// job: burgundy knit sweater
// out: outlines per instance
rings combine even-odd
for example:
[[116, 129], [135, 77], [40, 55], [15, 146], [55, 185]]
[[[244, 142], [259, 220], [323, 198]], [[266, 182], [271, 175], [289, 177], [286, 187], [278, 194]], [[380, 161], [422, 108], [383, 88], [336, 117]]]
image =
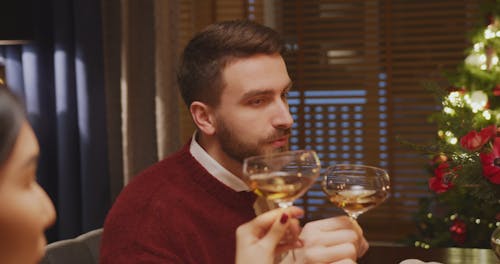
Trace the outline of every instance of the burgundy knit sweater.
[[100, 254], [100, 263], [203, 263], [234, 263], [235, 255], [235, 229], [241, 224], [256, 217], [252, 207], [256, 197], [250, 192], [236, 192], [220, 182], [207, 172], [191, 155], [188, 143], [180, 151], [150, 167], [134, 178], [123, 190], [108, 214], [105, 222]]

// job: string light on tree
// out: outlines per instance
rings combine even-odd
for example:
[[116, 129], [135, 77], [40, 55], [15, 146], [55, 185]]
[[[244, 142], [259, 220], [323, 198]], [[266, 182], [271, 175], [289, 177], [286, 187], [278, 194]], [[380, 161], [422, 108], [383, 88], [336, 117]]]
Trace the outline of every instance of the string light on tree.
[[486, 29], [484, 31], [484, 35], [485, 39], [492, 39], [496, 37], [498, 32], [496, 30], [494, 26], [495, 25], [488, 25]]
[[471, 93], [464, 96], [464, 99], [471, 109], [472, 109], [473, 113], [477, 113], [478, 111], [483, 110], [486, 106], [488, 102], [488, 97], [486, 93], [482, 91], [475, 91]]
[[482, 70], [486, 69], [486, 56], [483, 54], [474, 53], [467, 56], [467, 57], [465, 61], [466, 64], [472, 66], [481, 67]]
[[491, 116], [491, 112], [489, 110], [485, 110], [482, 114], [482, 115], [486, 120], [490, 120], [492, 115]]
[[458, 140], [453, 133], [454, 132], [448, 131], [447, 130], [444, 134], [446, 139], [449, 144], [454, 145], [458, 142]]
[[443, 112], [444, 112], [450, 115], [454, 115], [456, 113], [454, 109], [449, 107], [445, 107], [443, 108]]
[[446, 100], [443, 101], [443, 105], [446, 106], [449, 102], [450, 106], [457, 107], [463, 107], [464, 105], [463, 97], [461, 93], [457, 91], [453, 91], [455, 92], [451, 92], [447, 97]]

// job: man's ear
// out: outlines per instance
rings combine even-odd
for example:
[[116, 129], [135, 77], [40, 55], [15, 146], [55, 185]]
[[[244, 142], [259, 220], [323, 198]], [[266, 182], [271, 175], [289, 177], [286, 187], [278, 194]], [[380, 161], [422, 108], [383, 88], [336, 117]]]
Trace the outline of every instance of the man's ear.
[[215, 120], [213, 114], [212, 108], [206, 104], [198, 101], [193, 101], [190, 106], [190, 111], [194, 122], [200, 131], [208, 135], [213, 135], [215, 132], [215, 123], [214, 125]]

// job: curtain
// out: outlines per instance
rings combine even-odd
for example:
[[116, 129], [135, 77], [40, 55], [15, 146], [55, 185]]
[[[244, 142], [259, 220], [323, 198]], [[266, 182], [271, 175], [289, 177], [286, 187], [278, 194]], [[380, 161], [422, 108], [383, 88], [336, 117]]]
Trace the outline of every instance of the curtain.
[[179, 0], [145, 0], [141, 1], [127, 0], [102, 0], [104, 41], [106, 88], [108, 95], [108, 115], [110, 134], [109, 144], [110, 148], [111, 181], [112, 197], [116, 197], [123, 185], [144, 169], [176, 150], [186, 142], [180, 138], [179, 111], [179, 102], [180, 98], [176, 84], [176, 65], [178, 54], [179, 14]]
[[7, 84], [25, 101], [29, 120], [38, 138], [41, 151], [38, 172], [38, 180], [54, 202], [57, 212], [57, 222], [48, 232], [48, 241], [70, 238], [90, 230], [101, 227], [110, 204], [106, 117], [106, 102], [103, 70], [104, 66], [101, 30], [101, 7], [99, 0], [53, 0], [51, 1], [34, 1], [35, 40], [31, 43], [21, 46], [6, 46], [3, 51]]

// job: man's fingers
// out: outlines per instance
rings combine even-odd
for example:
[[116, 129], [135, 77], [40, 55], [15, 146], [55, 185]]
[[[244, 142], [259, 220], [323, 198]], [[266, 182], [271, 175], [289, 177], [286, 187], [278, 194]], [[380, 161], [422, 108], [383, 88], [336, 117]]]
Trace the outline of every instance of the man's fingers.
[[344, 229], [347, 227], [355, 229], [357, 233], [362, 234], [363, 232], [361, 228], [357, 222], [350, 217], [346, 216], [338, 216], [336, 217], [328, 218], [320, 220], [314, 221], [314, 223], [313, 223], [318, 230], [325, 231], [330, 231], [338, 229]]
[[341, 229], [336, 231], [324, 232], [323, 236], [318, 236], [316, 240], [315, 241], [316, 244], [325, 246], [326, 247], [333, 246], [338, 244], [347, 243], [357, 243], [357, 242], [359, 238], [356, 232], [350, 229]]
[[309, 251], [305, 252], [308, 262], [315, 263], [335, 263], [344, 259], [349, 259], [356, 262], [357, 257], [357, 253], [356, 246], [351, 243], [346, 243], [328, 247], [319, 247], [311, 248]]
[[[310, 258], [316, 260], [311, 262], [319, 261], [328, 263], [332, 263], [331, 258], [335, 260], [350, 259], [355, 260], [365, 254], [368, 248], [368, 244], [358, 223], [348, 216], [341, 216], [332, 218], [320, 220], [308, 223], [304, 228], [301, 237], [306, 244], [309, 250], [306, 250], [306, 258], [309, 262]], [[347, 248], [344, 252], [339, 252], [338, 248]], [[314, 251], [314, 255], [310, 253]]]
[[302, 241], [300, 240], [296, 240], [295, 242], [291, 243], [283, 244], [278, 245], [275, 250], [275, 254], [279, 255], [280, 254], [287, 252], [293, 249], [301, 248], [304, 246]]
[[368, 250], [369, 249], [369, 245], [365, 238], [363, 237], [360, 248], [359, 247], [358, 254], [358, 258], [363, 256]]
[[344, 260], [337, 261], [331, 264], [356, 264], [356, 262], [350, 259], [342, 259]]

